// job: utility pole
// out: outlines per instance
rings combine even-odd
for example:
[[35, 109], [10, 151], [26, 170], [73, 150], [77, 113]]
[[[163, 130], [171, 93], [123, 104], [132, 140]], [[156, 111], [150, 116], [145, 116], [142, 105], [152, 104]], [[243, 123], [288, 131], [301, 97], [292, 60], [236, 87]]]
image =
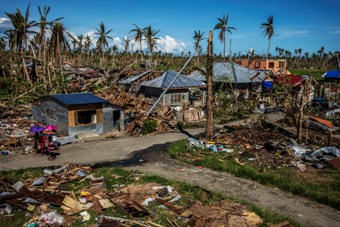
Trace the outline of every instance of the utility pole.
[[213, 93], [212, 85], [213, 63], [213, 34], [212, 29], [209, 33], [208, 43], [207, 52], [208, 53], [206, 70], [207, 74], [206, 73], [207, 85], [207, 104], [206, 131], [205, 135], [207, 140], [211, 140], [212, 138], [212, 124], [213, 118], [212, 113]]
[[151, 114], [154, 109], [162, 99], [168, 90], [175, 81], [179, 76], [181, 73], [190, 62], [192, 59], [196, 54], [196, 51], [195, 54], [190, 57], [187, 61], [182, 68], [173, 79], [166, 88], [161, 94], [159, 98], [158, 98], [150, 109], [147, 113], [146, 115], [147, 117]]

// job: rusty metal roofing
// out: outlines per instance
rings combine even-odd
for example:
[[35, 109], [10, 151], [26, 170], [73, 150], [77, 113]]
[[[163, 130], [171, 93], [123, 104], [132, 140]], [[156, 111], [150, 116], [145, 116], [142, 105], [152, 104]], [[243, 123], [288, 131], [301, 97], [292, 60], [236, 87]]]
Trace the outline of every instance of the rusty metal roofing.
[[[171, 82], [175, 77], [178, 73], [179, 72], [173, 71], [166, 71], [163, 75], [159, 77], [152, 80], [143, 82], [140, 86], [151, 87], [160, 88], [164, 88], [168, 87]], [[182, 74], [181, 73], [171, 86], [170, 89], [173, 88], [197, 87], [203, 87], [207, 85], [203, 82], [192, 78], [190, 78]]]

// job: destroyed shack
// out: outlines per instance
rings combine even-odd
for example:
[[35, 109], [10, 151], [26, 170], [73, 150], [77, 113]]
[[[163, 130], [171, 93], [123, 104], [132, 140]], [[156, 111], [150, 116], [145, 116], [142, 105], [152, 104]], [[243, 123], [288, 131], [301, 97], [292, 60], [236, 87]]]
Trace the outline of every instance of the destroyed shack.
[[144, 81], [148, 81], [156, 78], [160, 76], [161, 76], [161, 72], [152, 70], [149, 70], [140, 74], [134, 75], [132, 76], [118, 81], [117, 83], [124, 86], [125, 90], [125, 92], [138, 93], [140, 89], [141, 85]]
[[[201, 106], [204, 106], [205, 102], [206, 85], [204, 82], [190, 78], [184, 75], [180, 74], [174, 82], [169, 88], [165, 94], [161, 103], [163, 105], [167, 105], [176, 109], [181, 110], [183, 105], [189, 105], [189, 103], [193, 101], [194, 94], [200, 94], [201, 100], [200, 98]], [[174, 79], [178, 73], [174, 71], [165, 71], [163, 75], [159, 77], [152, 80], [141, 83], [140, 92], [146, 96], [156, 100], [162, 93], [170, 84]]]
[[124, 117], [124, 113], [120, 107], [112, 105], [106, 100], [96, 96], [91, 93], [74, 93], [72, 94], [62, 94], [50, 95], [42, 97], [40, 102], [32, 105], [33, 118], [36, 121], [43, 124], [55, 125], [58, 127], [58, 131], [64, 135], [73, 136], [82, 133], [95, 133], [99, 134], [112, 131], [116, 127], [124, 131], [124, 126], [123, 121]]

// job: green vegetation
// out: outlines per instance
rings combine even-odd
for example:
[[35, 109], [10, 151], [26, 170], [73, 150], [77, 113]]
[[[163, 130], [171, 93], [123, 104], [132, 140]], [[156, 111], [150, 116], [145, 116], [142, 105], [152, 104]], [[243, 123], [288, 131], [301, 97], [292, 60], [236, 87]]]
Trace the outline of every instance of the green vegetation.
[[[310, 169], [306, 172], [301, 172], [296, 169], [291, 167], [271, 168], [267, 168], [265, 169], [248, 165], [242, 166], [236, 163], [237, 151], [231, 154], [223, 153], [212, 153], [207, 150], [195, 149], [191, 149], [186, 146], [186, 139], [170, 144], [167, 151], [171, 158], [175, 158], [184, 162], [198, 166], [202, 166], [216, 170], [230, 173], [236, 176], [256, 181], [264, 185], [276, 187], [293, 194], [306, 197], [317, 202], [325, 204], [340, 210], [340, 171], [333, 169], [321, 169], [323, 170]], [[241, 159], [240, 161], [246, 161]]]
[[317, 69], [289, 69], [290, 72], [295, 75], [307, 75], [311, 74], [314, 79], [319, 80], [323, 80], [323, 79], [322, 75], [328, 71], [329, 70]]
[[[219, 200], [225, 199], [240, 203], [247, 206], [252, 211], [258, 214], [265, 221], [259, 226], [268, 226], [273, 223], [280, 223], [287, 220], [294, 226], [300, 226], [300, 224], [293, 220], [263, 209], [241, 200], [237, 200], [233, 198], [217, 193], [202, 189], [196, 186], [190, 185], [186, 183], [178, 181], [170, 181], [157, 176], [144, 174], [136, 172], [127, 171], [120, 168], [113, 168], [106, 167], [102, 168], [96, 169], [91, 173], [97, 177], [103, 176], [108, 191], [113, 191], [114, 187], [117, 188], [117, 185], [142, 184], [152, 182], [158, 183], [162, 185], [171, 185], [183, 196], [179, 203], [186, 207], [196, 200], [200, 201], [204, 204], [211, 204]], [[23, 180], [43, 175], [41, 167], [36, 169], [18, 170], [17, 171], [1, 172], [1, 175], [9, 180], [14, 182], [19, 179]], [[172, 220], [174, 218], [171, 213], [158, 207], [159, 203], [151, 202], [147, 209], [152, 211], [152, 221], [160, 224], [166, 226], [168, 225], [167, 219]], [[30, 215], [26, 215], [27, 211], [17, 210], [13, 212], [14, 216], [8, 217], [1, 217], [0, 220], [2, 221], [6, 220], [7, 226], [20, 226], [30, 219]], [[72, 190], [76, 192], [90, 184], [86, 181], [76, 181], [76, 182], [65, 184], [62, 188]], [[118, 207], [113, 207], [115, 208], [105, 210], [104, 215], [125, 218], [130, 218]], [[93, 211], [89, 210], [91, 218], [86, 224], [88, 226], [95, 224], [97, 215]], [[82, 226], [85, 224], [80, 220], [76, 220], [78, 215], [74, 215], [74, 220], [72, 226]], [[176, 221], [181, 227], [186, 225], [179, 220]], [[57, 208], [58, 212], [61, 212], [60, 208]]]
[[142, 130], [142, 134], [148, 134], [156, 131], [157, 129], [158, 124], [156, 119], [148, 119], [146, 120], [145, 120]]

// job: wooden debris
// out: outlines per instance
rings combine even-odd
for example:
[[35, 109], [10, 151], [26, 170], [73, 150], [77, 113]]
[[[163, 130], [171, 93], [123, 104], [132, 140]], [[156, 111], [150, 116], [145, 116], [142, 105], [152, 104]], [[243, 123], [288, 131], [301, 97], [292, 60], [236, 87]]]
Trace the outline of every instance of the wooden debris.
[[[126, 92], [120, 87], [115, 87], [108, 91], [102, 92], [96, 94], [106, 99], [112, 104], [115, 105], [120, 106], [124, 109], [124, 113], [127, 115], [133, 114], [134, 116], [132, 120], [125, 129], [125, 133], [135, 134], [139, 134], [144, 125], [144, 122], [147, 118], [146, 113], [152, 106], [154, 100], [148, 99], [141, 95], [137, 96], [131, 93]], [[155, 118], [158, 121], [157, 132], [162, 132], [169, 131], [170, 129], [175, 127], [177, 123], [174, 119], [174, 111], [168, 106], [161, 106], [155, 109], [151, 117]]]
[[70, 213], [76, 213], [84, 209], [84, 206], [81, 204], [75, 199], [70, 196], [66, 195], [62, 203], [63, 205], [60, 207], [65, 211], [63, 212]]
[[221, 201], [209, 206], [203, 206], [200, 202], [196, 202], [193, 206], [181, 214], [182, 217], [190, 218], [188, 225], [191, 226], [246, 226], [250, 227], [255, 226], [263, 221], [262, 219], [254, 213], [249, 212], [245, 207], [239, 204], [234, 203], [227, 201]]

